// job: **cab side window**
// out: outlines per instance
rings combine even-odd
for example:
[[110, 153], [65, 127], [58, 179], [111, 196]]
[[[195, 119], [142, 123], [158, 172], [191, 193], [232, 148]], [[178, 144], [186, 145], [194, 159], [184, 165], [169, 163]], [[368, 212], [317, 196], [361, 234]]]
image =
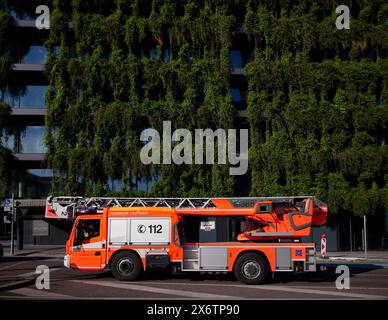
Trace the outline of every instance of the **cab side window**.
[[76, 238], [75, 245], [80, 245], [86, 241], [100, 236], [100, 219], [80, 219], [77, 225], [77, 234]]

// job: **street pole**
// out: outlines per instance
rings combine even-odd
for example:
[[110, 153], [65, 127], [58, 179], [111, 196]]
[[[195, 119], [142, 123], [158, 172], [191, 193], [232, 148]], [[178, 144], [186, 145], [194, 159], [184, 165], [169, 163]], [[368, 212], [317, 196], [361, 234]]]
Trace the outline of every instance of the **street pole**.
[[[24, 224], [23, 215], [21, 211], [17, 212], [16, 213], [17, 224], [18, 236], [18, 250], [23, 250], [23, 246], [24, 238], [23, 239], [24, 233]], [[18, 210], [23, 210], [24, 209], [20, 209]], [[17, 210], [19, 209], [15, 209]]]
[[367, 259], [367, 232], [366, 225], [367, 219], [365, 214], [363, 218], [364, 222], [364, 243], [365, 255], [365, 259]]
[[13, 255], [14, 253], [14, 195], [12, 192], [12, 196], [11, 213], [11, 239], [10, 250], [11, 250], [10, 254]]

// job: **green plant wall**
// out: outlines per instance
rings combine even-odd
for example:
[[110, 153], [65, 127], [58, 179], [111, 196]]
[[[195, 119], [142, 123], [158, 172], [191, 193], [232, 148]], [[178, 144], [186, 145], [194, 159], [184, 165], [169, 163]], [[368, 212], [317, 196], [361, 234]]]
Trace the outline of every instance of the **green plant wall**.
[[[143, 144], [139, 140], [141, 131], [149, 126], [162, 132], [162, 120], [171, 120], [173, 128], [186, 128], [190, 130], [197, 128], [233, 128], [236, 114], [229, 91], [231, 33], [235, 20], [231, 10], [226, 3], [198, 3], [192, 0], [182, 4], [176, 1], [99, 1], [88, 3], [73, 0], [68, 6], [57, 0], [52, 13], [52, 27], [47, 45], [50, 52], [47, 71], [50, 86], [47, 101], [48, 108], [46, 141], [48, 148], [48, 164], [59, 173], [53, 184], [54, 192], [73, 194], [102, 194], [111, 193], [108, 181], [113, 179], [123, 181], [123, 195], [136, 194], [136, 180], [155, 180], [151, 194], [163, 196], [185, 196], [233, 195], [234, 178], [228, 175], [228, 166], [190, 166], [162, 165], [146, 166], [141, 163], [139, 153]], [[60, 44], [60, 54], [55, 54], [54, 48]], [[72, 22], [72, 29], [66, 28], [66, 22]], [[154, 50], [152, 55], [148, 54], [150, 49]]]
[[[10, 114], [11, 110], [10, 106], [4, 102], [0, 100], [0, 199], [9, 196], [10, 183], [11, 157], [11, 152], [2, 145], [3, 131], [7, 124], [7, 120]], [[2, 9], [0, 5], [0, 91], [4, 90], [7, 87], [11, 71], [11, 60], [8, 51], [8, 41], [9, 33], [12, 23], [12, 17]]]
[[[307, 1], [287, 5], [288, 2], [265, 2], [251, 1], [248, 6], [244, 26], [255, 45], [254, 60], [245, 67], [249, 85], [247, 104], [251, 133], [250, 161], [252, 172], [252, 182], [251, 195], [314, 194], [328, 201], [331, 213], [350, 212], [358, 215], [373, 214], [387, 205], [388, 157], [388, 148], [382, 137], [387, 134], [388, 116], [388, 61], [387, 57], [388, 41], [388, 5], [383, 1], [327, 1], [323, 2]], [[351, 9], [350, 30], [336, 30], [335, 25], [335, 7], [340, 4], [347, 4]]]
[[[46, 69], [50, 87], [45, 100], [48, 107], [45, 140], [48, 148], [47, 165], [57, 172], [52, 187], [52, 193], [92, 195], [112, 194], [112, 180], [122, 181], [121, 195], [138, 195], [136, 185], [140, 180], [154, 181], [150, 196], [229, 196], [239, 194], [235, 177], [230, 176], [228, 166], [210, 166], [142, 165], [138, 154], [143, 144], [139, 140], [141, 130], [151, 127], [161, 130], [163, 120], [171, 120], [174, 128], [234, 128], [240, 121], [230, 95], [230, 66], [229, 53], [236, 44], [236, 27], [241, 26], [247, 38], [242, 50], [253, 49], [244, 70], [247, 86], [246, 96], [249, 133], [249, 173], [242, 179], [250, 188], [250, 196], [314, 194], [328, 201], [332, 213], [349, 212], [357, 215], [372, 214], [388, 206], [388, 150], [383, 138], [387, 135], [388, 111], [388, 5], [383, 1], [288, 1], [284, 0], [250, 1], [167, 1], [81, 0], [65, 1], [53, 0], [51, 5], [51, 23], [50, 36], [46, 43], [49, 53]], [[335, 7], [341, 4], [347, 4], [351, 10], [350, 30], [337, 30]]]

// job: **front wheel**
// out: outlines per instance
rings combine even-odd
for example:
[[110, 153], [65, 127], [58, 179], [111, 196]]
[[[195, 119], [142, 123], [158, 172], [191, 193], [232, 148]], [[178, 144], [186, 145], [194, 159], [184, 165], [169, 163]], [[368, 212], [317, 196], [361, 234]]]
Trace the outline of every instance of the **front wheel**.
[[239, 257], [235, 264], [234, 269], [234, 273], [237, 279], [242, 282], [246, 284], [259, 284], [263, 283], [266, 279], [268, 275], [269, 271], [269, 267], [267, 262], [263, 258], [257, 254], [253, 253], [246, 253]]
[[135, 253], [131, 252], [121, 252], [114, 257], [111, 266], [111, 271], [115, 278], [122, 281], [133, 281], [137, 279], [140, 275], [142, 271], [142, 263], [139, 257]]

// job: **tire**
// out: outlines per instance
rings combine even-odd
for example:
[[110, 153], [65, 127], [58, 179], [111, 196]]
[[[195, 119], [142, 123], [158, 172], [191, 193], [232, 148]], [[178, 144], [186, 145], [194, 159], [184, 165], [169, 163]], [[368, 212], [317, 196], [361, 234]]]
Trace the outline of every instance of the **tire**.
[[121, 281], [133, 281], [137, 280], [142, 272], [142, 263], [139, 257], [135, 253], [131, 252], [121, 252], [114, 257], [111, 264], [111, 272], [115, 278]]
[[255, 284], [261, 284], [266, 280], [269, 273], [269, 266], [267, 262], [259, 255], [255, 253], [245, 253], [237, 259], [234, 268], [234, 273], [236, 278], [241, 282], [252, 285]]

